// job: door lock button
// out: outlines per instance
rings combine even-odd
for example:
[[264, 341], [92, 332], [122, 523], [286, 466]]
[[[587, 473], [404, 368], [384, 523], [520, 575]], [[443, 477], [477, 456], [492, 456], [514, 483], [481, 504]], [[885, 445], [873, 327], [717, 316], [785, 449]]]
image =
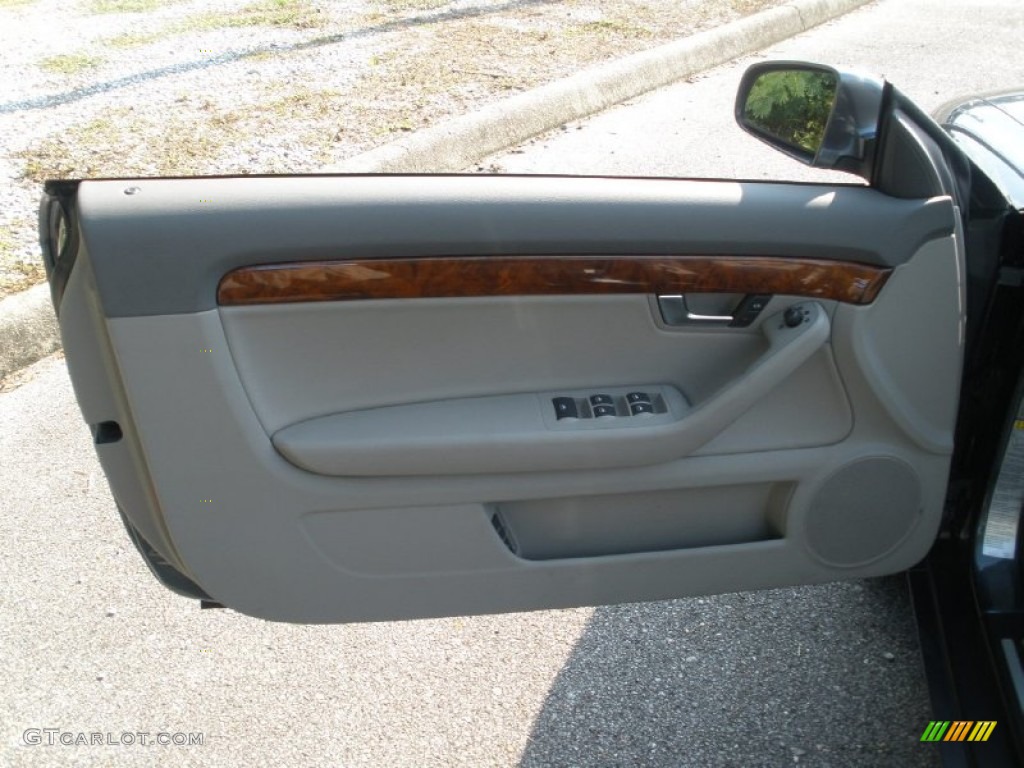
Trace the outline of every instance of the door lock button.
[[579, 415], [575, 399], [571, 397], [557, 397], [552, 400], [558, 421], [565, 418], [578, 418]]
[[734, 311], [733, 319], [729, 326], [733, 327], [749, 327], [770, 301], [773, 296], [762, 294], [752, 294], [744, 297]]

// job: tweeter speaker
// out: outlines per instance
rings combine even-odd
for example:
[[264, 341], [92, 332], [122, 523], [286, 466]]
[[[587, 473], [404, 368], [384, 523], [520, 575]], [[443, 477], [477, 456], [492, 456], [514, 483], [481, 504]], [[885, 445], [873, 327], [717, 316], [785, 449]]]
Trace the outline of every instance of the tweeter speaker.
[[805, 524], [806, 544], [818, 558], [832, 565], [850, 567], [866, 564], [890, 552], [908, 536], [919, 520], [921, 509], [921, 488], [919, 478], [911, 466], [902, 460], [889, 457], [873, 457], [856, 460], [842, 467], [830, 476], [811, 501]]

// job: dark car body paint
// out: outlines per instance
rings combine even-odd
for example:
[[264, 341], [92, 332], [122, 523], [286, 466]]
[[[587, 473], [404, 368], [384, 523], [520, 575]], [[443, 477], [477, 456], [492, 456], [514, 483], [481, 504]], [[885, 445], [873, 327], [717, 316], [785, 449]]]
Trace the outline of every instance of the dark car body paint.
[[1019, 210], [1024, 209], [1024, 92], [1011, 92], [973, 98], [941, 109], [936, 116], [972, 160], [1004, 193], [1011, 204]]
[[1019, 535], [1016, 560], [996, 562], [979, 556], [979, 534], [1019, 404], [1024, 396], [1024, 152], [1024, 88], [1016, 91], [960, 99], [937, 110], [933, 115], [973, 162], [973, 181], [967, 221], [968, 335], [958, 423], [942, 532], [928, 557], [908, 573], [935, 719], [947, 720], [994, 720], [999, 722], [988, 743], [944, 742], [937, 745], [944, 767], [1024, 765], [1024, 700], [1021, 695], [1020, 662], [1024, 636], [1024, 585], [1019, 554], [1024, 546]]

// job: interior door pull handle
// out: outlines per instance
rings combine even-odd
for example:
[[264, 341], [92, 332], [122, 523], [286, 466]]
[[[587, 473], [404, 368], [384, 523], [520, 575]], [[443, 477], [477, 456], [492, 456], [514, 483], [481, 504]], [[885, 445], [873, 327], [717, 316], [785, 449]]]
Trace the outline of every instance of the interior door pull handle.
[[699, 325], [705, 326], [746, 327], [752, 323], [771, 300], [772, 296], [767, 294], [747, 294], [737, 305], [731, 314], [723, 315], [700, 314], [690, 310], [684, 294], [658, 295], [659, 308], [665, 324], [672, 326]]

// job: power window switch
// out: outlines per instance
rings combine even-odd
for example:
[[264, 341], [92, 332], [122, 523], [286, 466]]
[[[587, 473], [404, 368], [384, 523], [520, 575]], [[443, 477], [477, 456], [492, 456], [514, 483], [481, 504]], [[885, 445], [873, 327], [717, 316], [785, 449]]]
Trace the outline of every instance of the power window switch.
[[595, 407], [603, 405], [614, 405], [614, 401], [611, 395], [605, 394], [594, 394], [589, 397], [591, 405]]
[[603, 404], [601, 405], [597, 405], [593, 407], [594, 417], [616, 417], [616, 408], [612, 405]]
[[649, 402], [634, 402], [636, 403], [631, 403], [630, 408], [632, 415], [653, 414], [654, 410], [653, 404]]
[[651, 403], [651, 398], [649, 394], [644, 392], [631, 392], [626, 395], [627, 402], [631, 404], [640, 403]]
[[557, 419], [560, 420], [566, 418], [578, 418], [579, 415], [575, 399], [571, 397], [557, 397], [552, 400]]

